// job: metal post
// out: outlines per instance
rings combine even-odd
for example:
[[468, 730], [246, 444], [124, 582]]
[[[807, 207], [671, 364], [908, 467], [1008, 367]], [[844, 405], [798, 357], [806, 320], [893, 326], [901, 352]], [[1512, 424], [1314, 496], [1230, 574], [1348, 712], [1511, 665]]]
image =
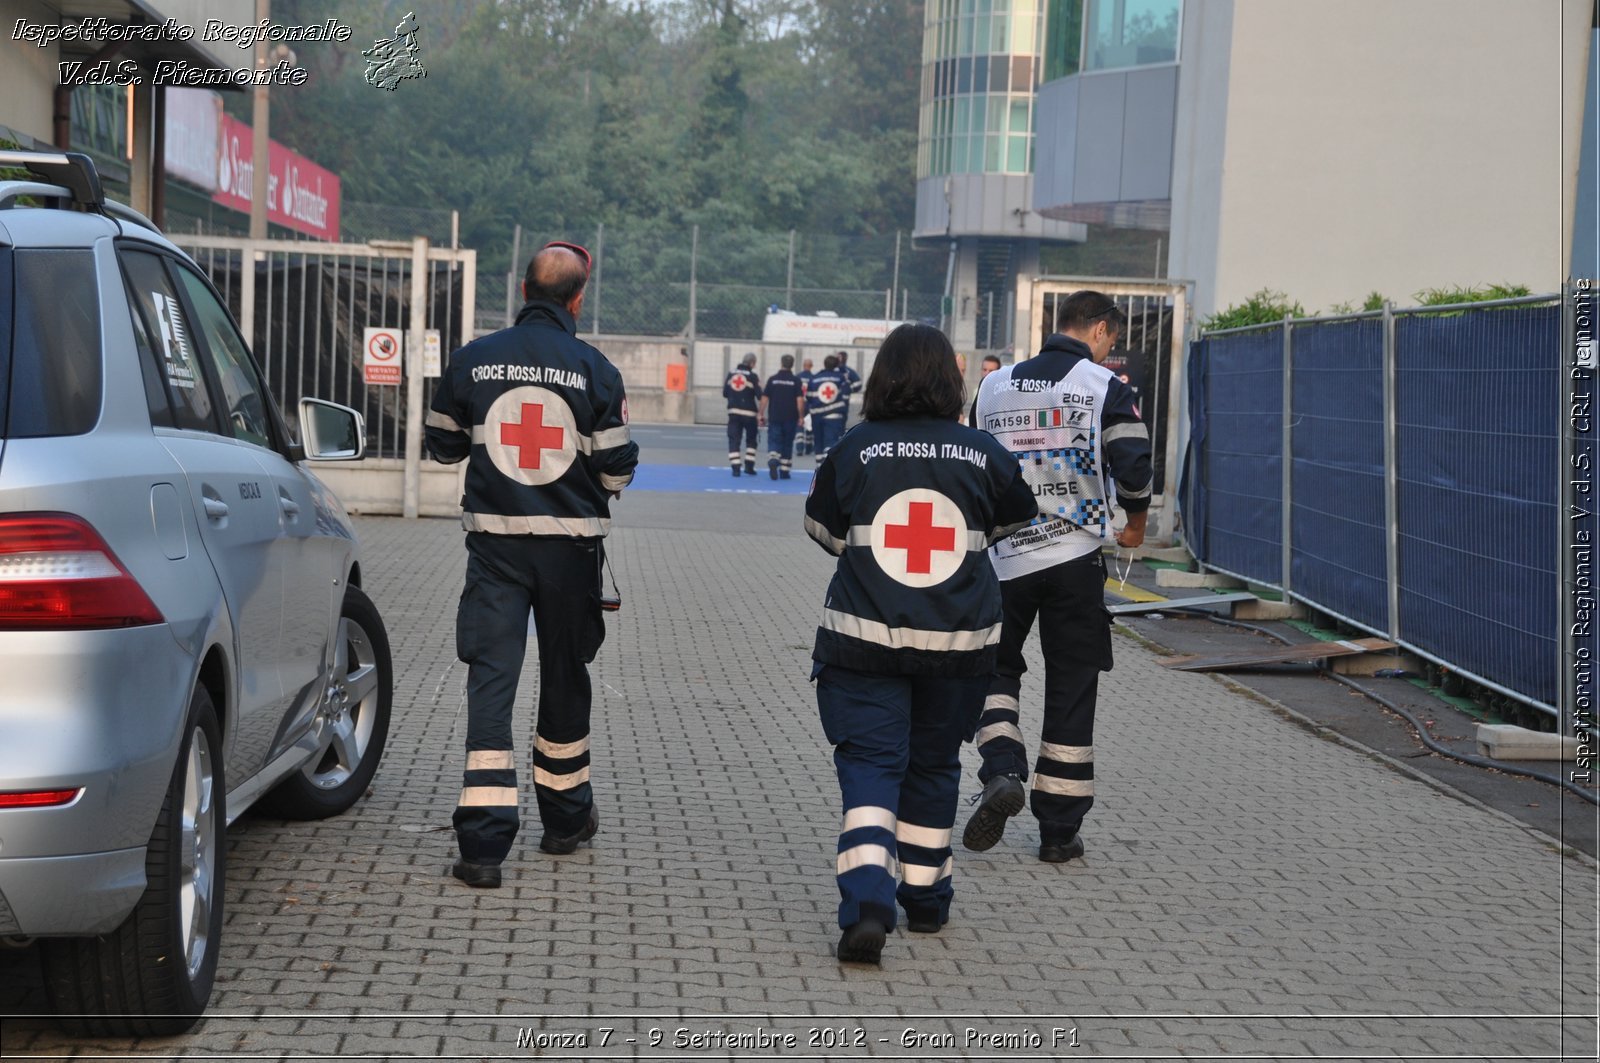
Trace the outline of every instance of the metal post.
[[695, 346], [697, 338], [697, 264], [699, 227], [696, 223], [692, 228], [689, 292], [688, 353], [690, 376], [692, 386], [695, 357]]
[[511, 268], [507, 272], [504, 327], [509, 327], [513, 324], [516, 305], [514, 298], [516, 287], [516, 277], [520, 259], [520, 244], [522, 232], [522, 227], [518, 223], [514, 229], [514, 239], [510, 263]]
[[896, 239], [891, 286], [891, 292], [899, 288], [900, 265], [901, 259], [901, 242], [902, 232], [896, 229]]
[[406, 377], [406, 417], [404, 453], [403, 517], [414, 520], [419, 515], [420, 487], [420, 472], [423, 426], [423, 387], [422, 360], [427, 316], [428, 238], [420, 235], [413, 242], [410, 300], [410, 321], [406, 339], [404, 362]]
[[[1570, 278], [1563, 288], [1561, 400], [1557, 425], [1559, 440], [1559, 470], [1557, 478], [1558, 532], [1557, 592], [1558, 598], [1557, 684], [1558, 734], [1575, 735], [1578, 712], [1575, 667], [1578, 648], [1575, 627], [1575, 511], [1571, 480], [1592, 474], [1578, 472], [1574, 467], [1573, 416], [1578, 354], [1576, 291]], [[1586, 339], [1593, 340], [1592, 323]], [[1592, 300], [1592, 294], [1586, 291], [1585, 300]]]
[[[254, 351], [256, 345], [254, 328], [255, 306], [255, 259], [254, 240], [251, 245], [241, 250], [239, 255], [240, 271], [240, 328], [247, 342]], [[362, 353], [358, 350], [356, 356], [358, 363]]]
[[794, 266], [796, 239], [796, 230], [790, 229], [789, 236], [786, 283], [786, 295], [784, 309], [793, 311]]
[[1398, 510], [1397, 383], [1396, 329], [1392, 303], [1386, 301], [1383, 308], [1382, 329], [1385, 507], [1386, 541], [1386, 573], [1388, 632], [1390, 640], [1398, 642], [1400, 638]]
[[986, 331], [984, 350], [993, 350], [994, 297], [994, 292], [992, 288], [987, 294], [985, 319]]
[[601, 221], [597, 226], [596, 242], [593, 257], [593, 271], [591, 279], [592, 305], [592, 332], [597, 335], [601, 332], [601, 274], [603, 262], [604, 238], [604, 225]]
[[1290, 315], [1285, 313], [1283, 323], [1282, 418], [1281, 441], [1281, 493], [1282, 501], [1281, 524], [1281, 586], [1285, 602], [1289, 601], [1292, 577], [1292, 466], [1293, 409], [1292, 376], [1292, 328]]
[[886, 324], [892, 319], [893, 305], [893, 292], [892, 288], [885, 288], [884, 320]]
[[1177, 502], [1181, 480], [1179, 441], [1187, 421], [1186, 399], [1187, 395], [1186, 364], [1188, 322], [1186, 286], [1178, 285], [1171, 290], [1173, 300], [1168, 378], [1168, 397], [1166, 423], [1161, 541], [1169, 545], [1175, 542], [1177, 523]]

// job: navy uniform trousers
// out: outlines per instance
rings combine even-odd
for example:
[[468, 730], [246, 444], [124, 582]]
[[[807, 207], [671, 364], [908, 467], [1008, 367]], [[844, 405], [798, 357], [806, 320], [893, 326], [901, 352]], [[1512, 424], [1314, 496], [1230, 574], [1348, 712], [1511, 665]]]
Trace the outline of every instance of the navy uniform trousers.
[[758, 417], [756, 411], [744, 411], [729, 409], [727, 431], [728, 438], [730, 467], [736, 470], [740, 469], [741, 455], [741, 440], [743, 441], [742, 460], [745, 468], [753, 470], [756, 457], [758, 441]]
[[468, 565], [457, 621], [457, 656], [467, 664], [467, 759], [461, 795], [453, 819], [462, 859], [477, 864], [499, 864], [506, 858], [518, 829], [518, 784], [512, 732], [514, 702], [525, 657], [530, 609], [538, 640], [539, 692], [532, 765], [539, 816], [546, 831], [560, 836], [576, 834], [585, 827], [592, 804], [589, 744], [591, 685], [587, 668], [605, 637], [599, 597], [602, 548], [598, 539], [570, 539], [467, 533]]
[[1018, 725], [1020, 682], [1026, 668], [1022, 649], [1037, 616], [1045, 665], [1045, 702], [1039, 755], [1035, 763], [1031, 807], [1039, 823], [1042, 844], [1070, 842], [1094, 802], [1093, 731], [1099, 673], [1112, 667], [1110, 617], [1104, 606], [1105, 563], [1099, 551], [1040, 571], [1001, 582], [1004, 619], [996, 666], [976, 738], [983, 762], [978, 775], [983, 783], [998, 775], [1012, 774], [1025, 781], [1029, 776], [1026, 748]]
[[946, 922], [953, 893], [951, 836], [957, 808], [960, 777], [959, 748], [973, 733], [990, 677], [957, 678], [878, 675], [828, 665], [815, 667], [818, 703], [825, 736], [835, 746], [834, 759], [844, 805], [836, 868], [840, 893], [839, 926], [846, 929], [864, 918], [875, 919], [891, 930], [896, 924], [896, 900], [913, 917]]
[[769, 465], [775, 461], [780, 474], [785, 478], [790, 478], [792, 466], [792, 452], [799, 424], [797, 420], [782, 421], [769, 417], [767, 429], [768, 433]]
[[846, 414], [840, 413], [833, 415], [813, 418], [815, 434], [815, 450], [819, 463], [835, 445], [839, 443], [845, 431]]

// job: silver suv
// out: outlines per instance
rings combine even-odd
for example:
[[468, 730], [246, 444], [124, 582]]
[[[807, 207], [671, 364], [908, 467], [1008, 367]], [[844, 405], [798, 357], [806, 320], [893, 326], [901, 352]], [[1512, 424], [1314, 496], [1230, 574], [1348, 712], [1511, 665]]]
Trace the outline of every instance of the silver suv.
[[360, 458], [365, 430], [357, 411], [307, 398], [298, 408], [303, 443], [295, 443], [229, 311], [196, 264], [136, 212], [107, 200], [85, 155], [0, 152], [0, 167], [22, 167], [37, 180], [0, 181], [0, 939], [39, 939], [47, 993], [68, 1024], [86, 1033], [173, 1034], [191, 1026], [210, 998], [223, 921], [226, 825], [257, 801], [284, 817], [320, 818], [347, 810], [364, 794], [384, 748], [391, 705], [391, 661], [382, 619], [361, 589], [356, 537], [342, 504], [305, 468], [306, 461]]

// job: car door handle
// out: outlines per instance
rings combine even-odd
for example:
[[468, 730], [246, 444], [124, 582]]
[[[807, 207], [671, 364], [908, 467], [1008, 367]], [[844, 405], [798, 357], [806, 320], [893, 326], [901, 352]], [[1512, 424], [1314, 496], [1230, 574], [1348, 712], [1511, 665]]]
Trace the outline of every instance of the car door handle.
[[286, 517], [291, 521], [298, 520], [301, 511], [300, 506], [289, 496], [280, 490], [280, 495], [279, 499], [281, 508]]
[[229, 513], [229, 507], [219, 499], [208, 497], [203, 497], [203, 506], [207, 517], [213, 520], [220, 520], [226, 518]]

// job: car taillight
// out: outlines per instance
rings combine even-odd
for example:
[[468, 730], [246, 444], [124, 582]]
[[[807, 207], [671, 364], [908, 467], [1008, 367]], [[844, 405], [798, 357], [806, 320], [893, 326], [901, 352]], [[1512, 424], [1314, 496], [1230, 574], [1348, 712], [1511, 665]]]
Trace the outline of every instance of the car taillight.
[[151, 600], [92, 527], [79, 517], [57, 513], [0, 515], [0, 630], [83, 629], [127, 627], [160, 623], [164, 619]]
[[0, 809], [13, 808], [29, 808], [58, 807], [72, 803], [82, 791], [81, 787], [63, 790], [32, 791], [22, 792], [0, 792]]

